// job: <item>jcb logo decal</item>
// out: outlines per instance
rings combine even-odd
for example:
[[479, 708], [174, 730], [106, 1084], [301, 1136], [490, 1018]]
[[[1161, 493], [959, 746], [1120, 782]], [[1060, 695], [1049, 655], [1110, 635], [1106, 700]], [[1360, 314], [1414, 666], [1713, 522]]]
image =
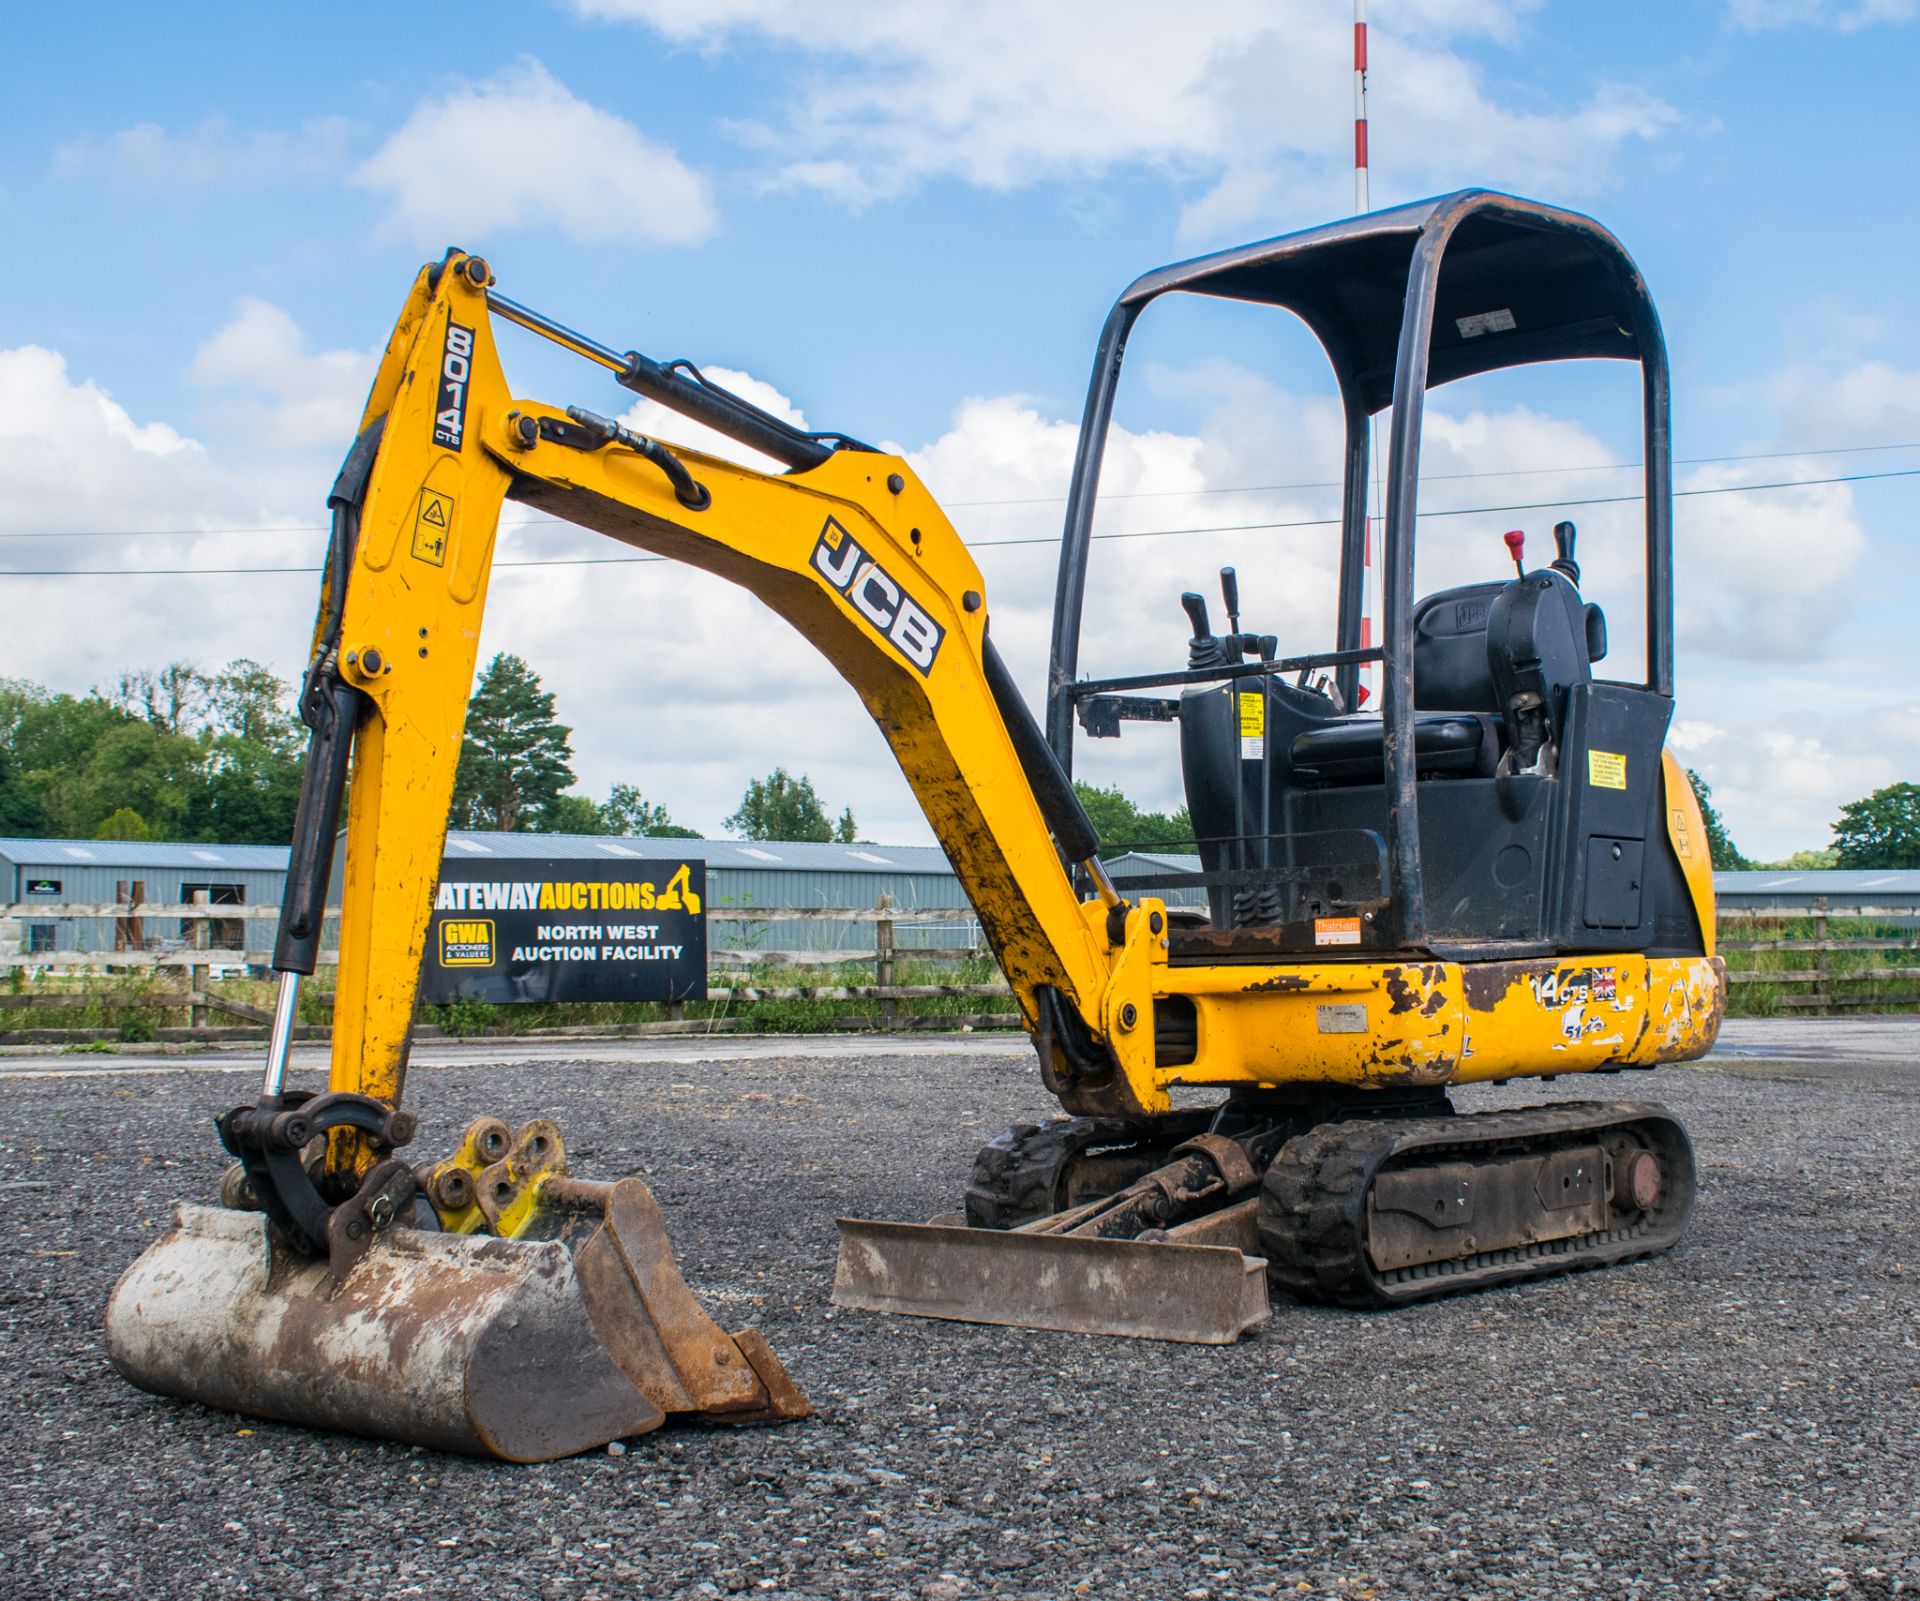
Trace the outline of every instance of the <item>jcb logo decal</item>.
[[447, 919], [440, 924], [440, 964], [443, 968], [490, 966], [495, 962], [495, 923], [491, 920], [461, 920]]
[[932, 619], [834, 518], [828, 518], [811, 556], [816, 572], [841, 594], [923, 675], [930, 672], [944, 638], [944, 628]]
[[473, 347], [473, 329], [449, 322], [444, 349], [432, 438], [434, 444], [455, 451], [462, 448]]

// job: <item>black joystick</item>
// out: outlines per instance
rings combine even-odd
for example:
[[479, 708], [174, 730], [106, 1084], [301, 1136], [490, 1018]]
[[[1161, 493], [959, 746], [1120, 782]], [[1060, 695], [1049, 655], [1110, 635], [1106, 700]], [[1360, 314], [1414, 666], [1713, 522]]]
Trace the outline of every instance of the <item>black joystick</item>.
[[1553, 527], [1553, 536], [1557, 553], [1555, 559], [1550, 565], [1565, 576], [1577, 587], [1580, 581], [1581, 571], [1575, 557], [1576, 526], [1572, 521], [1561, 521]]
[[1192, 638], [1189, 643], [1189, 669], [1196, 669], [1221, 665], [1226, 659], [1223, 642], [1211, 635], [1205, 600], [1199, 593], [1186, 592], [1181, 595], [1181, 603], [1192, 628]]
[[1220, 570], [1220, 580], [1224, 604], [1227, 614], [1230, 633], [1237, 635], [1240, 631], [1240, 617], [1239, 594], [1236, 570], [1228, 565]]

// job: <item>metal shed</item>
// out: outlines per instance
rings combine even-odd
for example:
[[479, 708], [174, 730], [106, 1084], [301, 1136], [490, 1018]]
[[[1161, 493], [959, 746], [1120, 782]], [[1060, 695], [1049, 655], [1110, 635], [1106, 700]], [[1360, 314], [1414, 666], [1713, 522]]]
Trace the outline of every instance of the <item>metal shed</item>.
[[708, 917], [728, 925], [714, 930], [714, 946], [814, 949], [858, 948], [872, 944], [872, 928], [834, 922], [786, 923], [773, 930], [758, 928], [752, 911], [779, 909], [865, 909], [879, 906], [884, 895], [899, 910], [953, 910], [953, 922], [903, 924], [895, 935], [898, 946], [933, 947], [980, 943], [978, 927], [966, 894], [939, 847], [801, 842], [655, 838], [454, 831], [448, 836], [447, 857], [522, 859], [538, 857], [698, 858], [707, 862]]
[[[835, 922], [775, 923], [752, 914], [779, 909], [873, 909], [887, 896], [897, 910], [952, 910], [952, 922], [902, 924], [895, 937], [902, 948], [980, 944], [979, 929], [964, 891], [938, 847], [453, 831], [448, 837], [447, 857], [521, 859], [550, 857], [695, 858], [706, 861], [709, 904], [716, 948], [853, 949], [872, 944], [872, 928]], [[203, 889], [214, 904], [277, 905], [282, 897], [289, 854], [286, 847], [85, 840], [0, 839], [0, 904], [182, 903]], [[126, 948], [129, 933], [142, 948], [172, 948], [184, 943], [179, 919], [140, 918], [130, 931], [124, 919], [33, 918], [30, 911], [0, 920], [6, 954]], [[271, 945], [271, 924], [254, 923], [246, 940], [238, 923], [214, 928], [215, 947], [264, 949]], [[334, 900], [344, 856], [336, 856]]]
[[1813, 910], [1816, 900], [1824, 900], [1833, 912], [1844, 915], [1850, 908], [1873, 907], [1920, 914], [1920, 871], [1888, 869], [1841, 869], [1801, 870], [1774, 869], [1718, 872], [1714, 876], [1716, 898], [1723, 907], [1800, 912]]
[[[1202, 859], [1196, 854], [1133, 851], [1107, 861], [1108, 872], [1117, 886], [1142, 879], [1177, 873], [1200, 874], [1203, 870]], [[1208, 907], [1208, 894], [1202, 886], [1158, 885], [1144, 891], [1171, 908], [1196, 908], [1204, 910]]]
[[[285, 847], [121, 841], [0, 838], [0, 901], [24, 906], [90, 904], [183, 904], [202, 891], [212, 904], [278, 904], [285, 878], [288, 852]], [[19, 948], [23, 954], [127, 948], [165, 949], [184, 944], [179, 918], [36, 919], [29, 913], [17, 917]], [[216, 945], [243, 944], [239, 923], [216, 926]]]

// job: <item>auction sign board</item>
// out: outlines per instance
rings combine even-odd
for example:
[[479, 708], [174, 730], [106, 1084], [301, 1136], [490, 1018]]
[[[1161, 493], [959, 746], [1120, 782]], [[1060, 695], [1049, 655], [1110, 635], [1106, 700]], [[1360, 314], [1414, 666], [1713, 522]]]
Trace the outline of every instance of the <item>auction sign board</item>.
[[463, 999], [498, 1003], [704, 1000], [707, 991], [704, 861], [673, 858], [569, 859], [444, 860], [423, 961], [422, 997], [431, 1004]]

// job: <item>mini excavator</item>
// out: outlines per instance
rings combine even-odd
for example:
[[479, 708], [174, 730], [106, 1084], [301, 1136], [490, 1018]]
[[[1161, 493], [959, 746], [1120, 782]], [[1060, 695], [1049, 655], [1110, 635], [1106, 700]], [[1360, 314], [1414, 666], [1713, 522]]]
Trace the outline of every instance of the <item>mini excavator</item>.
[[[507, 499], [738, 582], [797, 627], [849, 681], [891, 745], [1005, 972], [1062, 1118], [1012, 1127], [979, 1152], [959, 1211], [927, 1224], [843, 1220], [834, 1300], [879, 1311], [1189, 1341], [1231, 1342], [1268, 1315], [1271, 1296], [1375, 1308], [1657, 1254], [1681, 1237], [1696, 1191], [1689, 1137], [1658, 1104], [1588, 1100], [1460, 1114], [1452, 1086], [1649, 1068], [1704, 1055], [1725, 1011], [1705, 831], [1685, 774], [1663, 747], [1674, 701], [1669, 371], [1655, 305], [1623, 247], [1585, 216], [1477, 189], [1363, 216], [1150, 272], [1122, 294], [1100, 335], [1065, 521], [1044, 713], [1032, 714], [990, 637], [990, 597], [974, 560], [909, 464], [843, 435], [804, 432], [712, 382], [695, 367], [608, 348], [502, 295], [485, 260], [456, 250], [420, 272], [384, 353], [359, 432], [331, 493], [332, 532], [301, 708], [312, 735], [274, 961], [281, 980], [261, 1095], [217, 1120], [232, 1165], [217, 1205], [189, 1205], [121, 1280], [107, 1308], [108, 1351], [134, 1384], [241, 1412], [519, 1461], [555, 1458], [681, 1418], [742, 1422], [803, 1417], [808, 1403], [757, 1332], [723, 1332], [684, 1284], [647, 1186], [574, 1177], [555, 1124], [477, 1120], [450, 1156], [409, 1162], [416, 1115], [401, 1105], [411, 1026], [501, 509]], [[1200, 594], [1179, 597], [1190, 628], [1162, 671], [1099, 679], [1078, 668], [1086, 569], [1102, 460], [1125, 344], [1146, 307], [1168, 294], [1218, 297], [1292, 313], [1320, 340], [1336, 374], [1346, 433], [1337, 633], [1329, 649], [1291, 653], [1240, 626], [1237, 579], [1226, 575], [1226, 632], [1214, 633]], [[1555, 559], [1457, 588], [1414, 593], [1422, 403], [1438, 383], [1571, 357], [1637, 362], [1643, 383], [1645, 677], [1602, 679], [1606, 618], [1583, 595], [1571, 524], [1557, 527]], [[1116, 885], [1071, 783], [1076, 737], [1112, 738], [1139, 721], [1175, 724], [1199, 867]], [[633, 391], [772, 459], [762, 472], [648, 436], [596, 412], [515, 397], [495, 348], [502, 322], [550, 339]], [[330, 1077], [318, 1092], [286, 1082], [301, 980], [316, 965], [343, 794], [347, 813]], [[1389, 407], [1379, 643], [1363, 628], [1371, 419]], [[1372, 708], [1358, 694], [1362, 669], [1381, 674]]]

